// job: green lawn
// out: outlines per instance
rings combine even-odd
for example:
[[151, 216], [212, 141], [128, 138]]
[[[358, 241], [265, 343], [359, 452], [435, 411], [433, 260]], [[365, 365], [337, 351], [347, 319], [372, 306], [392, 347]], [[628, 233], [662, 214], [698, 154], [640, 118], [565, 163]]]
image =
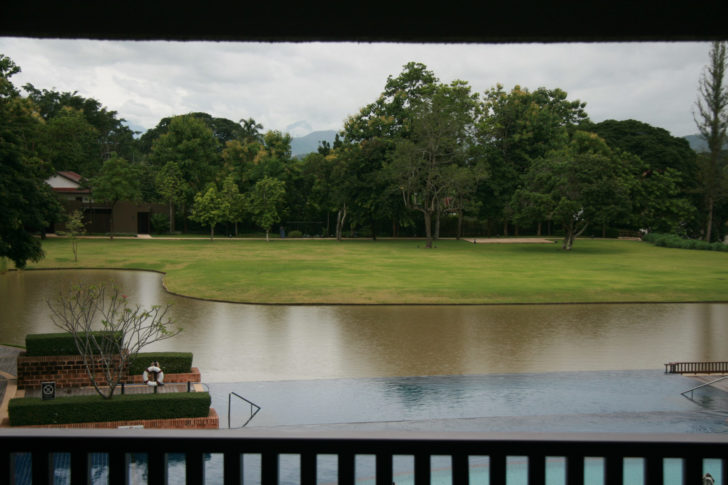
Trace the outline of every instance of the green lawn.
[[79, 262], [74, 264], [70, 241], [66, 239], [50, 239], [43, 242], [46, 258], [28, 268], [103, 268], [148, 269], [166, 272], [165, 283], [170, 291], [183, 295], [240, 302], [285, 303], [484, 303], [728, 301], [728, 253], [661, 248], [642, 242], [605, 240], [578, 240], [570, 253], [562, 251], [559, 244], [473, 244], [462, 241], [438, 241], [436, 249], [426, 250], [422, 240], [374, 241], [367, 240], [338, 242], [331, 240], [284, 241], [228, 240], [126, 240], [84, 239], [79, 242]]

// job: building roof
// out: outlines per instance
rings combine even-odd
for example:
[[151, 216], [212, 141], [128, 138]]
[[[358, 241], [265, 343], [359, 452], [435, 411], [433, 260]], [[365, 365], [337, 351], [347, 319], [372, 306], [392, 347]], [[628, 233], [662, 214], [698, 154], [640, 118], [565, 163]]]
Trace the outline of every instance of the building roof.
[[58, 171], [57, 174], [61, 176], [79, 184], [80, 184], [83, 179], [83, 177], [77, 173], [72, 171]]

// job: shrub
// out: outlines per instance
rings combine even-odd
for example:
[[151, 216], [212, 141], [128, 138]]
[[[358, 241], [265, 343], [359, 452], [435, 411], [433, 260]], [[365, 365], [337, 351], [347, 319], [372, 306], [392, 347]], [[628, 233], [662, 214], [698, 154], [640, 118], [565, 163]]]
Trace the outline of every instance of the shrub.
[[142, 374], [152, 361], [158, 361], [163, 372], [168, 373], [187, 373], [191, 372], [193, 354], [188, 352], [148, 352], [146, 353], [138, 353], [129, 366], [129, 374], [132, 375]]
[[728, 251], [728, 245], [719, 242], [711, 243], [700, 240], [682, 238], [676, 235], [670, 234], [648, 233], [643, 238], [644, 241], [649, 242], [659, 247], [666, 247], [684, 249], [705, 250], [724, 251]]
[[10, 400], [8, 408], [10, 425], [15, 426], [93, 422], [146, 419], [164, 419], [208, 416], [211, 400], [208, 392], [192, 392], [190, 393], [175, 393], [119, 395], [108, 401], [97, 395], [63, 397], [45, 401], [39, 398], [15, 398]]
[[304, 235], [303, 234], [300, 230], [292, 230], [288, 232], [288, 237], [293, 238], [300, 238]]
[[161, 213], [153, 213], [150, 217], [151, 232], [155, 234], [164, 234], [168, 233], [170, 228], [169, 221], [169, 216]]
[[[73, 355], [80, 355], [76, 346], [72, 334], [63, 332], [65, 333], [32, 334], [26, 335], [26, 355], [31, 356]], [[104, 332], [99, 331], [91, 333], [99, 336], [103, 336]]]

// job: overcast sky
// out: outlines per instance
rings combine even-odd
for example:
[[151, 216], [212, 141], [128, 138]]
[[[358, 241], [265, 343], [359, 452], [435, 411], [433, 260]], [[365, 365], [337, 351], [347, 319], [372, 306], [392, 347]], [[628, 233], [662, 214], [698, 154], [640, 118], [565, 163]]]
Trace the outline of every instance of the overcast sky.
[[517, 84], [532, 90], [539, 87], [562, 88], [571, 98], [587, 102], [586, 109], [593, 121], [634, 119], [667, 129], [676, 137], [697, 133], [692, 116], [699, 78], [708, 60], [709, 43], [488, 44], [484, 45], [315, 43], [277, 43], [54, 40], [0, 37], [0, 51], [21, 67], [22, 72], [11, 79], [17, 87], [29, 82], [38, 88], [77, 92], [82, 96], [95, 98], [137, 129], [151, 129], [164, 117], [198, 111], [236, 121], [251, 117], [269, 129], [288, 131], [295, 137], [316, 130], [341, 129], [345, 119], [379, 96], [389, 75], [397, 76], [408, 61], [423, 62], [443, 83], [458, 79], [468, 81], [475, 91], [481, 93], [499, 83], [509, 90]]

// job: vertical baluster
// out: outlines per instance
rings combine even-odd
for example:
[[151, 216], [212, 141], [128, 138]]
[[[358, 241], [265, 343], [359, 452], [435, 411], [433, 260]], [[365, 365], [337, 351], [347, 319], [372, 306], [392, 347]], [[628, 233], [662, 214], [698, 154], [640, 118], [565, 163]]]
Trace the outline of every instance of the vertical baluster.
[[305, 452], [301, 454], [301, 477], [300, 481], [301, 485], [316, 485], [317, 477], [317, 456], [315, 452]]
[[570, 455], [566, 457], [566, 483], [569, 485], [584, 485], [584, 460], [583, 456], [575, 455]]
[[460, 485], [468, 485], [470, 472], [469, 467], [469, 458], [467, 454], [460, 452], [452, 455], [452, 483]]
[[129, 454], [117, 448], [109, 452], [109, 457], [108, 464], [109, 468], [108, 473], [109, 481], [109, 485], [127, 485], [129, 476]]
[[529, 485], [545, 485], [545, 470], [546, 464], [545, 455], [541, 454], [533, 454], [528, 456], [528, 481]]
[[279, 480], [279, 455], [273, 451], [267, 450], [261, 454], [261, 481], [263, 485], [277, 485]]
[[186, 452], [185, 462], [186, 474], [186, 481], [187, 485], [204, 484], [204, 462], [203, 453], [198, 451]]
[[162, 483], [166, 483], [167, 467], [166, 453], [156, 450], [147, 454], [148, 460], [147, 459], [148, 483], [153, 484]]
[[605, 462], [605, 479], [604, 483], [610, 485], [622, 485], [623, 483], [624, 467], [623, 469], [624, 460], [622, 456], [616, 455], [611, 455], [606, 457]]
[[376, 456], [376, 481], [377, 485], [391, 485], [393, 476], [392, 469], [392, 456], [391, 451], [384, 453], [378, 453]]
[[338, 485], [353, 485], [355, 480], [355, 454], [349, 452], [338, 453]]
[[88, 453], [85, 449], [80, 451], [71, 451], [71, 485], [85, 485], [89, 483], [89, 458]]
[[499, 484], [506, 484], [506, 456], [502, 454], [491, 453], [489, 457], [490, 473], [490, 483], [494, 485]]
[[431, 456], [426, 453], [419, 452], [415, 456], [414, 472], [415, 476], [415, 485], [430, 485], [431, 479]]
[[52, 475], [51, 477], [52, 470], [50, 465], [51, 455], [47, 450], [32, 451], [32, 483], [35, 484], [52, 483]]
[[645, 485], [663, 485], [663, 477], [664, 473], [663, 466], [663, 458], [659, 456], [650, 456], [645, 458]]
[[224, 481], [225, 485], [240, 485], [242, 481], [242, 456], [238, 449], [233, 451], [226, 451], [224, 454]]
[[685, 484], [702, 483], [702, 459], [694, 455], [683, 459], [683, 483]]

